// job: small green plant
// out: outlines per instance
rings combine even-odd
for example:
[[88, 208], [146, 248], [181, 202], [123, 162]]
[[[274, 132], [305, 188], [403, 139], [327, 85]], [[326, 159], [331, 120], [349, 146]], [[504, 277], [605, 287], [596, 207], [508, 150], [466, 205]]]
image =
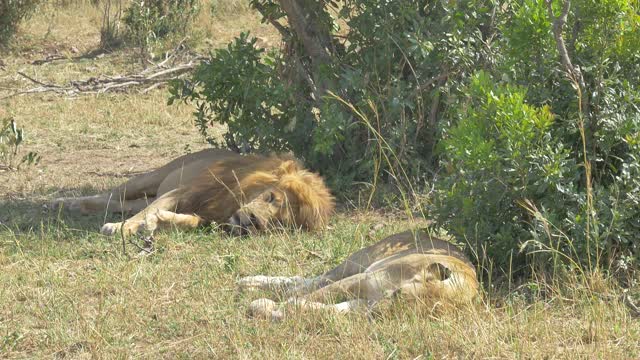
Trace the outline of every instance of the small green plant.
[[182, 35], [186, 34], [192, 21], [199, 12], [199, 0], [152, 0], [150, 1], [133, 1], [130, 6], [126, 9], [123, 17], [123, 21], [127, 28], [130, 38], [136, 47], [138, 47], [142, 58], [146, 58], [147, 54], [151, 52], [154, 45], [160, 40], [166, 38], [170, 35], [175, 34]]
[[18, 164], [14, 164], [19, 152], [19, 149], [24, 140], [25, 136], [24, 129], [17, 127], [17, 124], [14, 119], [7, 119], [3, 121], [2, 129], [0, 127], [0, 168], [19, 169], [22, 164], [33, 165], [39, 164], [40, 156], [34, 152], [30, 152], [23, 156]]

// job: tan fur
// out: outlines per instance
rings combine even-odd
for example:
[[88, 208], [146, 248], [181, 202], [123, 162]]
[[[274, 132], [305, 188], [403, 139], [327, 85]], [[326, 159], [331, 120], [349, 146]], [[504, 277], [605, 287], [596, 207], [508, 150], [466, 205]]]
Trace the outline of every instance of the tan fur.
[[184, 228], [192, 228], [211, 222], [222, 224], [229, 223], [242, 230], [258, 230], [281, 224], [312, 230], [319, 229], [326, 225], [334, 207], [334, 200], [321, 177], [304, 169], [297, 160], [289, 156], [261, 156], [255, 155], [243, 156], [224, 150], [210, 149], [181, 157], [156, 170], [134, 177], [122, 185], [104, 194], [72, 199], [56, 199], [53, 204], [54, 208], [63, 207], [85, 213], [105, 211], [118, 212], [138, 212], [134, 216], [122, 223], [108, 223], [103, 226], [102, 232], [108, 236], [122, 232], [125, 236], [144, 229], [152, 231], [159, 227], [174, 226]]
[[398, 297], [432, 305], [438, 303], [448, 306], [457, 306], [470, 303], [477, 295], [479, 287], [474, 266], [457, 247], [445, 241], [432, 237], [423, 231], [406, 231], [386, 238], [375, 244], [356, 252], [335, 268], [320, 276], [312, 279], [262, 276], [245, 277], [237, 282], [242, 289], [256, 288], [284, 292], [290, 296], [289, 300], [282, 305], [268, 299], [258, 299], [250, 305], [249, 310], [252, 315], [269, 318], [273, 320], [281, 319], [285, 314], [286, 308], [295, 305], [308, 309], [325, 309], [344, 313], [364, 305], [369, 308], [390, 297]]

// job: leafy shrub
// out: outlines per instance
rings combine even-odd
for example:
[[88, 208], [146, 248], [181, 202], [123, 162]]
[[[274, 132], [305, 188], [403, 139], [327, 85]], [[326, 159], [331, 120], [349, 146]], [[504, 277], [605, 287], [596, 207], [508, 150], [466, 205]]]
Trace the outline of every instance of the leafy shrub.
[[461, 238], [465, 238], [478, 250], [501, 265], [507, 265], [511, 254], [517, 257], [522, 243], [531, 238], [533, 218], [524, 206], [523, 201], [527, 200], [541, 208], [551, 223], [566, 218], [567, 210], [573, 206], [573, 202], [580, 200], [575, 184], [581, 175], [569, 149], [555, 139], [553, 128], [556, 121], [548, 106], [536, 107], [526, 104], [526, 92], [523, 88], [497, 83], [486, 73], [481, 72], [472, 78], [467, 90], [468, 97], [455, 125], [445, 131], [444, 138], [441, 143], [444, 168], [449, 171], [439, 179], [432, 213], [439, 224]]
[[[233, 144], [245, 142], [248, 146], [283, 151], [288, 147], [282, 139], [287, 137], [287, 132], [294, 132], [291, 137], [305, 141], [302, 128], [290, 125], [296, 119], [294, 98], [291, 92], [278, 79], [272, 67], [279, 59], [276, 53], [268, 53], [255, 47], [255, 39], [249, 40], [247, 34], [242, 34], [225, 49], [217, 49], [211, 60], [199, 67], [193, 77], [198, 83], [187, 83], [184, 88], [174, 87], [174, 92], [181, 91], [179, 95], [197, 103], [197, 124], [201, 132], [212, 145], [222, 146], [219, 141], [209, 135], [207, 131], [212, 118], [228, 127], [227, 140]], [[237, 79], [245, 79], [239, 83]]]
[[607, 147], [612, 159], [600, 159], [608, 164], [593, 175], [593, 206], [588, 203], [584, 168], [579, 152], [572, 150], [570, 144], [576, 135], [573, 130], [551, 113], [548, 106], [536, 107], [526, 104], [526, 90], [495, 82], [488, 74], [481, 72], [474, 77], [467, 89], [467, 99], [455, 125], [446, 130], [442, 142], [443, 164], [447, 172], [438, 179], [432, 211], [435, 221], [458, 237], [466, 239], [481, 254], [486, 254], [496, 265], [507, 268], [513, 256], [516, 264], [523, 264], [521, 249], [532, 251], [558, 251], [586, 264], [597, 264], [617, 254], [633, 254], [637, 259], [640, 254], [640, 172], [640, 115], [625, 117], [624, 124], [608, 124], [612, 133], [599, 136], [595, 140], [602, 147], [610, 143], [620, 148]]
[[[608, 264], [613, 259], [637, 262], [640, 258], [640, 234], [638, 202], [640, 191], [637, 138], [640, 131], [640, 90], [633, 78], [638, 78], [638, 54], [630, 58], [630, 50], [637, 51], [640, 24], [627, 1], [596, 2], [592, 1], [573, 2], [567, 26], [574, 33], [566, 35], [568, 47], [583, 75], [585, 84], [580, 97], [558, 64], [558, 59], [545, 2], [532, 0], [515, 5], [511, 20], [501, 24], [505, 54], [497, 59], [493, 78], [485, 73], [476, 74], [461, 97], [449, 107], [450, 126], [444, 126], [441, 146], [443, 162], [450, 171], [438, 178], [436, 201], [432, 209], [438, 223], [457, 236], [479, 245], [480, 254], [485, 251], [497, 265], [507, 268], [511, 254], [517, 255], [525, 243], [525, 250], [544, 250], [565, 254], [585, 265]], [[540, 111], [552, 111], [556, 120], [543, 132], [533, 131], [519, 132], [527, 122], [535, 123], [537, 115], [527, 112], [532, 106]], [[515, 113], [511, 104], [495, 100], [509, 97], [519, 96]], [[509, 114], [513, 126], [505, 127], [502, 113]], [[523, 84], [527, 89], [511, 86], [507, 84]], [[517, 145], [522, 138], [526, 146]]]
[[38, 0], [3, 0], [0, 4], [0, 45], [6, 44], [15, 33], [20, 22], [27, 17], [33, 12], [40, 1]]

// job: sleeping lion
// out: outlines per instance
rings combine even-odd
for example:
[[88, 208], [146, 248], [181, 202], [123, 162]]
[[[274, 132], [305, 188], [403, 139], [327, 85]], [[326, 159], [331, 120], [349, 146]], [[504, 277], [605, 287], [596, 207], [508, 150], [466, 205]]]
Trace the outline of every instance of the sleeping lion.
[[55, 199], [52, 205], [54, 209], [64, 208], [87, 213], [106, 211], [110, 212], [137, 213], [123, 222], [103, 224], [101, 232], [106, 235], [122, 234], [126, 236], [143, 231], [153, 231], [158, 228], [174, 227], [184, 229], [190, 229], [213, 222], [226, 225], [233, 234], [241, 234], [264, 230], [278, 226], [301, 228], [309, 230], [321, 229], [326, 225], [334, 207], [334, 199], [320, 176], [304, 169], [298, 161], [288, 156], [264, 156], [254, 155], [242, 156], [227, 150], [209, 149], [180, 157], [155, 170], [135, 177], [108, 192], [99, 195], [76, 198]]
[[242, 289], [260, 289], [283, 293], [290, 297], [286, 302], [279, 304], [269, 299], [259, 299], [252, 302], [249, 307], [249, 315], [275, 320], [284, 319], [287, 310], [294, 308], [304, 310], [321, 310], [345, 313], [360, 308], [371, 309], [385, 299], [396, 296], [402, 299], [417, 301], [431, 305], [458, 306], [470, 303], [478, 294], [479, 287], [474, 266], [457, 247], [448, 242], [432, 237], [423, 231], [408, 231], [385, 238], [377, 243], [356, 252], [335, 268], [318, 277], [307, 279], [301, 277], [253, 276], [243, 278], [238, 281], [238, 286]]

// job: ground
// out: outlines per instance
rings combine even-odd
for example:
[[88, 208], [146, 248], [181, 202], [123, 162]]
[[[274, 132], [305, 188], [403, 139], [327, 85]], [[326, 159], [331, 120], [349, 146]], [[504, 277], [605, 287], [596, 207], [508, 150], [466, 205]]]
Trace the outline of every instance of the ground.
[[[620, 300], [620, 289], [605, 276], [587, 275], [566, 283], [531, 281], [495, 284], [489, 279], [483, 282], [483, 295], [474, 308], [445, 315], [413, 304], [394, 303], [371, 316], [356, 314], [342, 317], [326, 314], [295, 314], [280, 324], [248, 318], [245, 311], [251, 300], [269, 294], [239, 293], [234, 284], [239, 277], [257, 274], [312, 276], [333, 267], [350, 253], [393, 232], [424, 225], [423, 219], [410, 219], [403, 211], [366, 211], [344, 204], [328, 230], [320, 233], [275, 233], [253, 238], [229, 238], [215, 231], [166, 232], [157, 236], [157, 254], [139, 259], [136, 246], [97, 233], [104, 220], [118, 220], [118, 215], [83, 216], [50, 211], [44, 205], [55, 197], [97, 193], [124, 180], [127, 176], [153, 168], [187, 152], [206, 147], [193, 124], [191, 105], [167, 105], [166, 87], [143, 94], [135, 92], [68, 97], [52, 94], [18, 96], [0, 100], [0, 120], [12, 116], [28, 135], [22, 151], [36, 151], [42, 159], [39, 165], [0, 172], [0, 358], [437, 358], [640, 358], [640, 323]], [[61, 83], [73, 79], [139, 71], [142, 66], [131, 49], [120, 49], [96, 58], [79, 58], [98, 48], [100, 12], [87, 1], [78, 1], [54, 11], [49, 6], [23, 25], [17, 42], [0, 54], [0, 98], [35, 85], [17, 74], [19, 70], [41, 81]], [[217, 1], [229, 5], [232, 16], [211, 17], [206, 5], [198, 21], [197, 43], [201, 46], [220, 47], [242, 30], [252, 30], [266, 47], [280, 43], [274, 31], [247, 8], [245, 1]], [[59, 53], [67, 58], [35, 66], [31, 62]]]

